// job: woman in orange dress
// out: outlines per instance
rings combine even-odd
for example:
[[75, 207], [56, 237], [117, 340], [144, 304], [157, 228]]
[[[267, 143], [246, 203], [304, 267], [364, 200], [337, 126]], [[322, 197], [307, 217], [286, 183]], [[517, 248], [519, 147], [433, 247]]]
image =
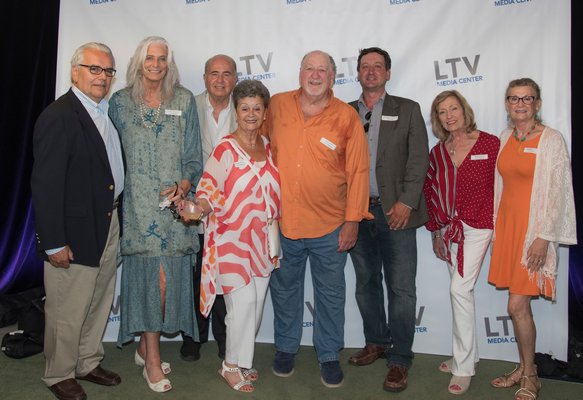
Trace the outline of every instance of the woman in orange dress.
[[488, 280], [498, 288], [509, 289], [508, 312], [511, 317], [517, 342], [520, 364], [511, 372], [492, 380], [492, 387], [503, 388], [520, 385], [515, 394], [515, 400], [535, 400], [541, 386], [534, 361], [536, 337], [536, 330], [531, 307], [531, 298], [541, 296], [555, 300], [555, 280], [557, 273], [557, 250], [559, 244], [576, 244], [575, 214], [570, 161], [565, 142], [560, 132], [544, 125], [538, 114], [542, 103], [539, 85], [528, 77], [510, 81], [506, 93], [505, 103], [510, 125], [501, 133], [501, 149], [498, 157], [495, 181], [494, 212], [495, 229], [490, 268]]

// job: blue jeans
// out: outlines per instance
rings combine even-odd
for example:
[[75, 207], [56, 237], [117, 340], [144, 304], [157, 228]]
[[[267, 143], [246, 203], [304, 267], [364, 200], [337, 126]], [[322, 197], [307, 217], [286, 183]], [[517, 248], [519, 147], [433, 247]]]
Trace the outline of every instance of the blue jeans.
[[347, 252], [337, 252], [340, 227], [324, 237], [294, 240], [282, 236], [283, 257], [280, 268], [271, 272], [270, 289], [274, 312], [274, 339], [276, 350], [295, 354], [299, 350], [303, 327], [304, 295], [304, 284], [306, 264], [309, 257], [314, 295], [314, 317], [313, 340], [319, 363], [339, 360], [339, 352], [344, 345], [345, 301], [345, 281], [344, 270], [347, 258]]
[[[375, 219], [370, 221], [362, 221], [359, 225], [358, 239], [355, 247], [349, 252], [355, 269], [356, 281], [355, 297], [363, 320], [365, 342], [387, 347], [386, 357], [390, 364], [397, 364], [410, 368], [413, 357], [412, 346], [415, 332], [417, 248], [416, 243], [416, 229], [410, 229], [391, 231], [381, 206], [370, 206], [369, 211], [373, 214]], [[387, 290], [389, 319], [387, 324], [384, 301], [383, 274]]]

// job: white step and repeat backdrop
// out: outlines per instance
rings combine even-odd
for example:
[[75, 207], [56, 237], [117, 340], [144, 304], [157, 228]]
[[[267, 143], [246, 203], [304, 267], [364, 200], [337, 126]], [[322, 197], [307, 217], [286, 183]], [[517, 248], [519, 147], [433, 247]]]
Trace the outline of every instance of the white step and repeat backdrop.
[[[356, 99], [361, 94], [355, 67], [359, 48], [377, 46], [387, 49], [393, 60], [391, 81], [386, 85], [389, 93], [414, 99], [420, 103], [430, 132], [429, 114], [431, 101], [441, 90], [456, 89], [463, 93], [474, 108], [480, 129], [497, 134], [505, 127], [504, 91], [509, 80], [520, 77], [531, 77], [541, 85], [543, 101], [542, 115], [546, 123], [564, 133], [570, 148], [571, 125], [570, 50], [570, 0], [182, 0], [61, 0], [57, 96], [65, 92], [70, 84], [70, 58], [77, 47], [88, 40], [107, 43], [114, 51], [118, 72], [111, 92], [124, 88], [127, 63], [139, 41], [150, 34], [164, 36], [173, 46], [183, 85], [198, 95], [203, 89], [204, 61], [218, 52], [230, 55], [237, 61], [239, 79], [260, 79], [273, 93], [297, 88], [300, 59], [307, 51], [318, 49], [330, 52], [339, 67], [334, 89], [336, 96], [347, 102]], [[434, 257], [428, 232], [422, 227], [418, 232], [417, 318], [414, 352], [451, 355], [451, 314], [448, 291], [449, 279], [446, 266]], [[487, 283], [488, 253], [476, 289], [480, 355], [485, 359], [517, 360], [514, 332], [506, 310], [507, 291], [497, 291]], [[533, 304], [538, 331], [537, 350], [566, 360], [568, 335], [567, 312], [568, 251], [561, 248], [557, 301], [535, 300]], [[362, 321], [354, 299], [354, 272], [350, 259], [346, 267], [347, 287], [345, 347], [363, 346]], [[312, 279], [307, 275], [303, 343], [310, 346], [312, 333]], [[273, 311], [268, 295], [263, 322], [257, 341], [271, 343], [273, 335]], [[119, 319], [119, 299], [116, 295], [105, 339], [116, 341]], [[430, 133], [430, 146], [436, 142]]]

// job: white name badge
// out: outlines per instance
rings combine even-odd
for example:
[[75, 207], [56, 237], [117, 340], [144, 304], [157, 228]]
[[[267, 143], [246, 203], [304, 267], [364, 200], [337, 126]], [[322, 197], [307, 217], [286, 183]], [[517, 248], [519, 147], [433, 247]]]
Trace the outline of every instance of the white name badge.
[[488, 154], [479, 154], [475, 155], [471, 155], [471, 160], [487, 160], [488, 158]]
[[327, 147], [331, 149], [331, 150], [335, 150], [336, 149], [336, 145], [327, 139], [325, 138], [321, 138], [320, 141], [323, 144]]
[[381, 118], [382, 121], [396, 121], [398, 120], [398, 116], [382, 115]]
[[534, 148], [526, 147], [524, 149], [524, 153], [526, 153], [537, 154], [538, 152], [538, 148]]
[[182, 115], [182, 111], [181, 110], [177, 110], [165, 109], [165, 115], [180, 116]]

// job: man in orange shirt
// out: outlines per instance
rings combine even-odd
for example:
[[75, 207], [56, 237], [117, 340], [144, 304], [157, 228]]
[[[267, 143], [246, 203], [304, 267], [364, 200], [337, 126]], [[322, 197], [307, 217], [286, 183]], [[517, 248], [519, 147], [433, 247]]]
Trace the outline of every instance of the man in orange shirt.
[[273, 365], [274, 374], [281, 377], [291, 376], [294, 369], [294, 358], [300, 346], [304, 300], [304, 280], [306, 264], [309, 257], [314, 293], [314, 323], [313, 340], [319, 362], [323, 384], [328, 387], [340, 387], [343, 382], [343, 373], [339, 363], [339, 351], [343, 347], [344, 331], [345, 282], [344, 271], [348, 250], [354, 246], [358, 235], [358, 224], [362, 219], [373, 218], [368, 212], [369, 190], [369, 164], [368, 147], [360, 118], [354, 109], [334, 96], [332, 89], [335, 80], [336, 66], [331, 56], [321, 51], [312, 51], [304, 56], [300, 70], [300, 89], [275, 95], [270, 102], [267, 121], [273, 153], [280, 171], [282, 192], [282, 215], [281, 224], [283, 257], [281, 267], [272, 274], [270, 288], [275, 317], [274, 330], [276, 353]]

